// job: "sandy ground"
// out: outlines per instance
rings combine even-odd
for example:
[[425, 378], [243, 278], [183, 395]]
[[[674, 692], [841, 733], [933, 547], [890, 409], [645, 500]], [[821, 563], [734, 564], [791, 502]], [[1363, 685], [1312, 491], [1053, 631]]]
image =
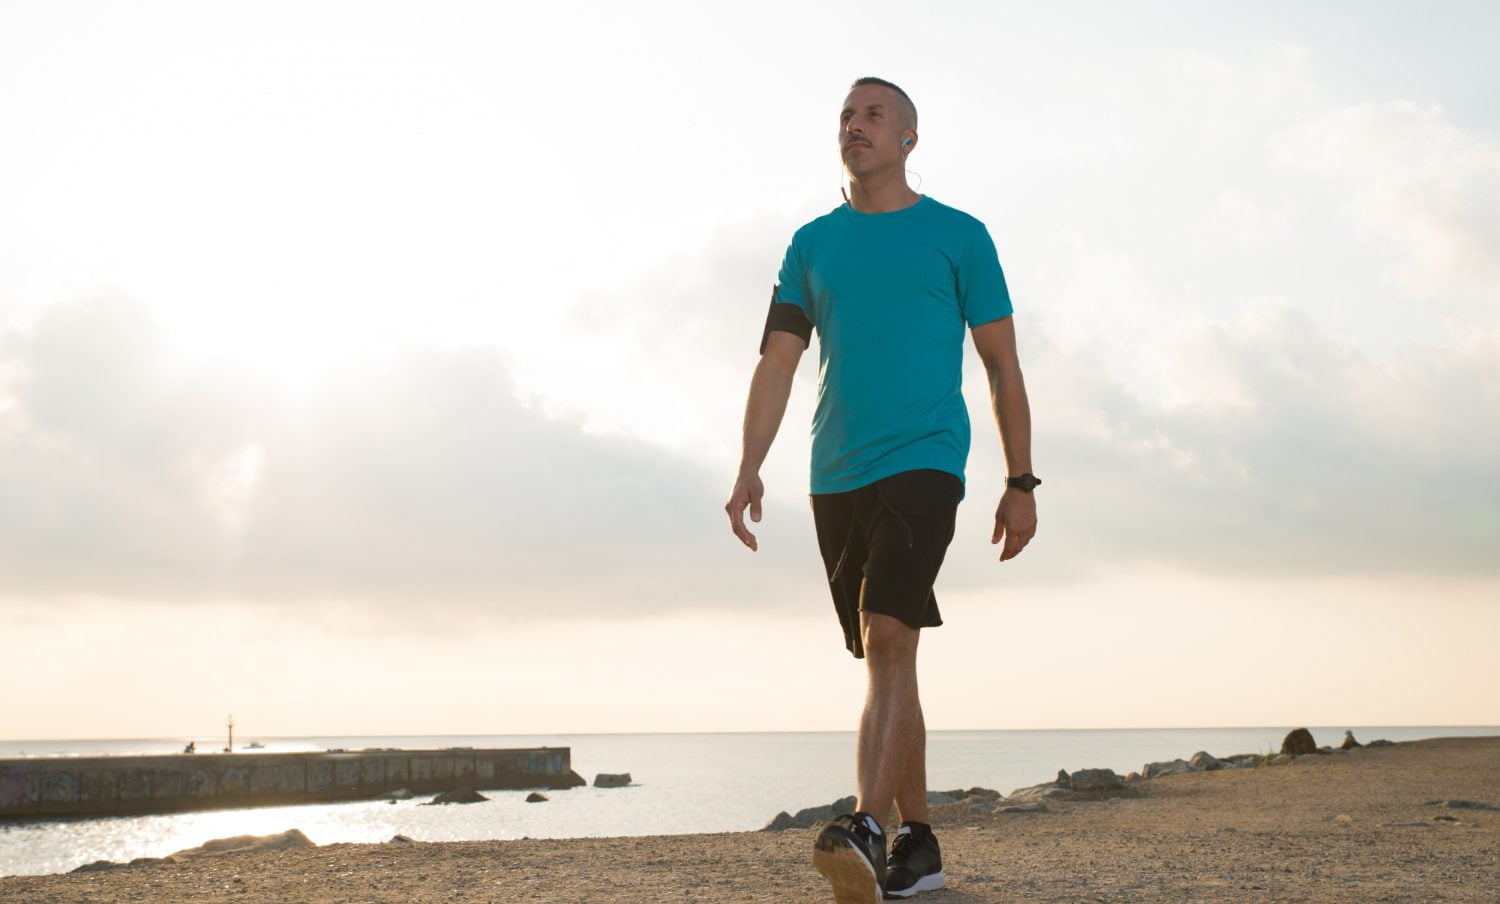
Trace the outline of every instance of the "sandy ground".
[[[1023, 815], [974, 812], [964, 803], [934, 811], [933, 821], [943, 847], [949, 887], [914, 899], [932, 904], [983, 902], [1185, 902], [1189, 901], [1364, 902], [1500, 902], [1500, 810], [1445, 809], [1425, 802], [1461, 798], [1500, 806], [1500, 737], [1431, 739], [1335, 756], [1307, 756], [1282, 766], [1161, 777], [1138, 785], [1126, 798], [1051, 803], [1049, 812]], [[832, 899], [810, 862], [810, 832], [790, 832], [591, 839], [330, 846], [133, 867], [100, 873], [0, 878], [0, 902], [33, 902], [419, 902], [818, 902]]]

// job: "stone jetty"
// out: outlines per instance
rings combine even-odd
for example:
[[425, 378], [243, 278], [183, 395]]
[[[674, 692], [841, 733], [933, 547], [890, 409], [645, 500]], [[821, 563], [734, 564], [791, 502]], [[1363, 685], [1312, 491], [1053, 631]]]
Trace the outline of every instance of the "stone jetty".
[[403, 790], [415, 794], [467, 789], [561, 789], [587, 784], [571, 768], [570, 748], [500, 749], [451, 748], [447, 749], [388, 749], [279, 753], [176, 754], [147, 756], [63, 757], [0, 759], [0, 821], [46, 818], [72, 818], [370, 799]]

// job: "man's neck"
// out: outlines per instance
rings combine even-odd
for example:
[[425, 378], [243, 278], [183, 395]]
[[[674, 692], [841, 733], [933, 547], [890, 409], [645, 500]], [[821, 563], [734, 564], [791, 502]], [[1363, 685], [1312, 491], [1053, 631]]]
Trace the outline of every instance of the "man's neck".
[[921, 196], [910, 188], [905, 180], [905, 172], [881, 176], [873, 174], [862, 178], [850, 177], [850, 205], [857, 212], [870, 214], [887, 213], [909, 207], [918, 202]]

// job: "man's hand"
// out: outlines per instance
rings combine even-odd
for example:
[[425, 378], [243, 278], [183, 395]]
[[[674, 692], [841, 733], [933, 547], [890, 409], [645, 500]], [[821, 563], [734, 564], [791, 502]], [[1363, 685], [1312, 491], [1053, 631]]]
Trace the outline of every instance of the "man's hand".
[[762, 509], [761, 502], [764, 491], [763, 484], [757, 474], [740, 474], [725, 509], [729, 516], [732, 532], [752, 551], [758, 550], [758, 544], [755, 535], [749, 531], [744, 522], [744, 509], [749, 506], [751, 520], [757, 523], [761, 520]]
[[1037, 526], [1036, 504], [1033, 493], [1007, 487], [996, 509], [994, 532], [990, 543], [997, 544], [1004, 538], [1004, 544], [1000, 558], [1002, 562], [1017, 556], [1035, 535]]

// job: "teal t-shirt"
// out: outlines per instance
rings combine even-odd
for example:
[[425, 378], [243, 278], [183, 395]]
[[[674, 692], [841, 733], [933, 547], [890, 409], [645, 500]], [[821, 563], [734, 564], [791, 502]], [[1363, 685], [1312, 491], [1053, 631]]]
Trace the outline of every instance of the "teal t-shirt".
[[819, 389], [812, 429], [811, 493], [847, 492], [908, 469], [938, 469], [963, 478], [970, 441], [970, 423], [960, 384], [965, 329], [1010, 316], [1013, 309], [994, 245], [982, 221], [925, 196], [902, 210], [866, 215], [845, 204], [796, 231], [779, 274], [775, 301], [798, 306], [813, 324], [819, 337]]

